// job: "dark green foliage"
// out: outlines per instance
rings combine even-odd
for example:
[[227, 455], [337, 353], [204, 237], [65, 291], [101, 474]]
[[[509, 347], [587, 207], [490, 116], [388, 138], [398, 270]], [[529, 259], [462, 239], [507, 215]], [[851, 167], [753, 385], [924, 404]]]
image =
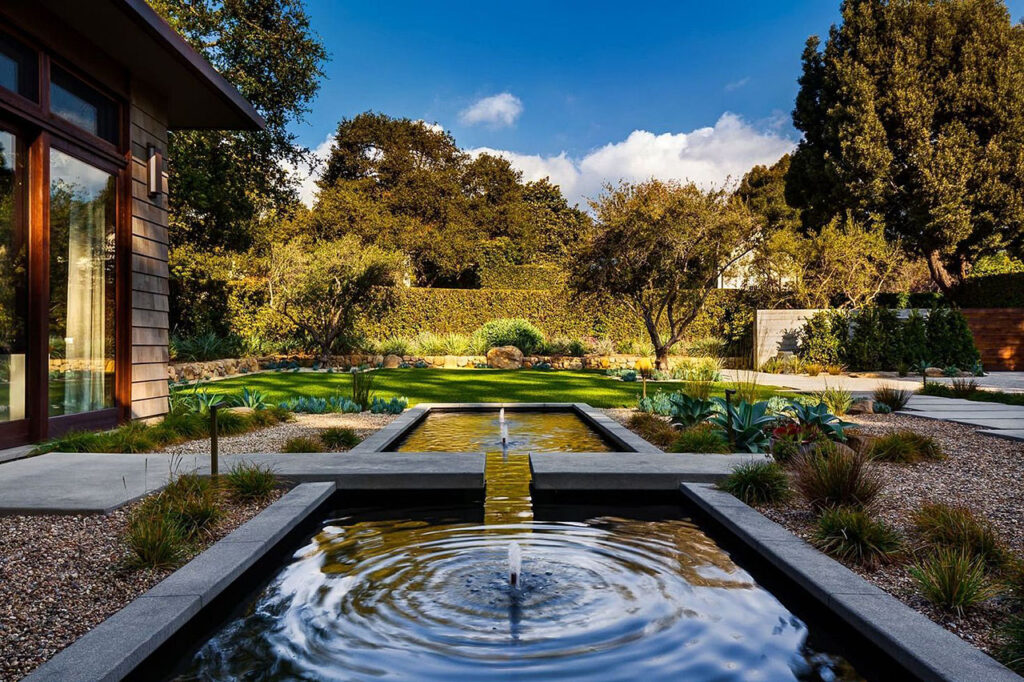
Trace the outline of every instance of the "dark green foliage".
[[973, 337], [961, 311], [949, 308], [936, 308], [931, 311], [927, 320], [928, 348], [928, 359], [936, 366], [944, 367], [951, 366], [970, 368], [979, 360], [979, 354], [974, 344]]
[[271, 467], [249, 462], [241, 462], [232, 466], [227, 473], [222, 476], [221, 481], [226, 491], [235, 499], [241, 501], [266, 501], [277, 486], [277, 479]]
[[729, 445], [721, 430], [705, 423], [701, 423], [681, 430], [675, 439], [668, 447], [668, 451], [679, 453], [729, 453]]
[[902, 463], [912, 463], [926, 459], [933, 460], [943, 459], [945, 456], [938, 444], [933, 438], [910, 430], [901, 430], [888, 433], [876, 439], [868, 454], [873, 460]]
[[914, 308], [903, 324], [901, 342], [901, 361], [908, 367], [912, 367], [918, 364], [923, 360], [930, 360], [930, 351], [928, 341], [927, 323], [924, 316]]
[[830, 364], [838, 364], [844, 357], [848, 326], [848, 321], [845, 315], [839, 311], [816, 312], [806, 322], [800, 333], [799, 344], [799, 354], [804, 360], [825, 365]]
[[312, 438], [304, 437], [294, 437], [287, 440], [282, 449], [282, 453], [316, 453], [324, 451], [324, 446], [320, 441]]
[[332, 450], [345, 449], [349, 449], [360, 443], [362, 439], [357, 434], [352, 428], [346, 427], [331, 427], [321, 432], [319, 438], [328, 449]]
[[998, 632], [999, 640], [996, 650], [996, 658], [1016, 673], [1024, 675], [1024, 613], [1019, 613], [1012, 616], [1000, 627]]
[[941, 292], [886, 292], [876, 296], [874, 300], [875, 305], [883, 308], [898, 309], [929, 309], [943, 305], [948, 305], [949, 303]]
[[182, 530], [171, 517], [151, 508], [139, 508], [129, 518], [125, 541], [130, 553], [127, 563], [131, 567], [159, 569], [176, 567], [185, 555], [186, 545], [182, 537]]
[[63, 435], [40, 444], [33, 450], [33, 454], [42, 454], [52, 452], [84, 453], [89, 452], [102, 452], [103, 443], [101, 433], [82, 431], [70, 431]]
[[943, 397], [961, 397], [972, 401], [991, 402], [1013, 405], [1024, 405], [1024, 394], [1018, 393], [1009, 393], [998, 391], [987, 391], [978, 390], [968, 394], [957, 396], [949, 386], [935, 382], [927, 382], [920, 390], [920, 394]]
[[213, 331], [185, 337], [175, 336], [170, 339], [169, 349], [171, 358], [181, 361], [195, 362], [215, 360], [225, 358], [237, 357], [240, 351], [239, 343], [235, 338], [221, 336]]
[[884, 522], [872, 519], [867, 513], [862, 510], [840, 507], [824, 510], [818, 520], [813, 539], [814, 544], [824, 552], [841, 560], [871, 567], [888, 560], [900, 548], [901, 540], [899, 533]]
[[890, 385], [884, 385], [875, 389], [873, 397], [876, 404], [880, 403], [889, 407], [890, 411], [897, 411], [904, 408], [912, 395], [911, 391], [906, 390]]
[[720, 483], [720, 488], [728, 492], [748, 504], [772, 504], [784, 501], [790, 497], [789, 480], [785, 470], [778, 463], [763, 461], [754, 461], [737, 466], [729, 476]]
[[1024, 273], [1007, 273], [982, 276], [971, 276], [965, 279], [952, 293], [952, 298], [960, 308], [981, 308], [1024, 307]]
[[527, 355], [531, 354], [544, 344], [544, 334], [528, 320], [521, 318], [503, 318], [489, 321], [483, 324], [476, 332], [485, 342], [488, 348], [504, 346], [514, 346]]
[[100, 435], [103, 450], [107, 452], [138, 453], [155, 451], [161, 445], [154, 436], [153, 429], [141, 422], [131, 422], [117, 429]]
[[797, 424], [807, 429], [813, 429], [832, 440], [839, 441], [846, 441], [844, 429], [852, 424], [843, 421], [830, 412], [828, 405], [822, 402], [812, 405], [794, 401], [785, 409], [793, 418]]
[[630, 428], [647, 441], [659, 447], [665, 448], [671, 445], [677, 438], [679, 433], [669, 422], [655, 414], [644, 412], [638, 412], [631, 415], [627, 423]]
[[767, 428], [776, 421], [776, 416], [767, 413], [768, 402], [749, 403], [743, 400], [737, 404], [731, 403], [727, 406], [724, 400], [715, 398], [721, 409], [711, 418], [711, 422], [725, 433], [731, 446], [740, 452], [760, 453], [768, 451], [770, 441]]
[[890, 370], [895, 369], [897, 363], [902, 357], [901, 338], [902, 324], [893, 311], [872, 306], [859, 309], [853, 317], [851, 334], [845, 348], [843, 361], [851, 367], [857, 369], [875, 369]]
[[372, 401], [373, 386], [375, 379], [375, 375], [371, 372], [352, 372], [352, 402], [358, 405], [364, 411], [370, 408]]
[[947, 547], [963, 551], [972, 557], [980, 558], [986, 566], [997, 567], [1005, 563], [1009, 555], [991, 524], [979, 518], [968, 508], [937, 503], [930, 503], [922, 506], [914, 516], [915, 527], [925, 541], [934, 547]]
[[979, 390], [977, 382], [972, 379], [968, 379], [957, 377], [950, 384], [949, 388], [953, 396], [957, 398], [967, 398]]
[[183, 538], [190, 540], [210, 529], [215, 522], [221, 518], [222, 514], [216, 490], [209, 478], [193, 473], [176, 476], [158, 495], [143, 502], [143, 507], [149, 506], [169, 517], [181, 530]]
[[807, 502], [817, 510], [843, 506], [860, 509], [869, 507], [883, 488], [883, 481], [866, 456], [824, 441], [811, 452], [794, 459], [795, 487]]
[[715, 412], [715, 404], [712, 400], [692, 397], [684, 393], [670, 395], [671, 409], [670, 416], [673, 424], [684, 427], [690, 427], [708, 421]]
[[560, 290], [565, 288], [565, 274], [563, 269], [552, 265], [486, 265], [481, 267], [479, 274], [481, 288], [490, 289], [515, 290]]
[[993, 591], [986, 577], [984, 560], [958, 548], [942, 546], [938, 548], [928, 557], [910, 568], [910, 572], [925, 597], [938, 606], [961, 615], [972, 606], [992, 596]]

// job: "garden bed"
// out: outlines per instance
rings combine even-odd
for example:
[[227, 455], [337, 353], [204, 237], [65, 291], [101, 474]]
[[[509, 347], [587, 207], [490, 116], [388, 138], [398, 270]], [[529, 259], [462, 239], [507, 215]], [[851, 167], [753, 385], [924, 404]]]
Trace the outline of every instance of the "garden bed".
[[[130, 514], [141, 503], [134, 503], [107, 515], [71, 516], [20, 516], [0, 517], [0, 649], [0, 681], [18, 680], [165, 578], [173, 569], [134, 569], [127, 566], [128, 553], [123, 538]], [[267, 500], [259, 502], [224, 502], [224, 517], [199, 541], [189, 547], [187, 561], [253, 517], [280, 497], [284, 491], [278, 488]]]
[[[907, 429], [933, 438], [947, 455], [945, 459], [907, 464], [876, 462], [886, 483], [872, 510], [875, 516], [899, 530], [906, 540], [906, 556], [913, 552], [917, 544], [911, 516], [925, 503], [936, 502], [969, 507], [979, 518], [989, 521], [1007, 548], [1018, 557], [1024, 556], [1024, 488], [1020, 483], [1024, 478], [1024, 448], [1018, 443], [978, 434], [972, 427], [899, 415], [867, 415], [845, 419], [856, 422], [860, 432], [877, 435], [900, 429]], [[989, 653], [994, 651], [997, 627], [1015, 608], [1011, 600], [1003, 596], [992, 598], [970, 609], [962, 616], [938, 608], [923, 597], [909, 571], [910, 561], [897, 560], [873, 569], [845, 562], [851, 569], [967, 641]], [[814, 531], [817, 516], [798, 496], [783, 504], [758, 507], [760, 511], [809, 542]]]

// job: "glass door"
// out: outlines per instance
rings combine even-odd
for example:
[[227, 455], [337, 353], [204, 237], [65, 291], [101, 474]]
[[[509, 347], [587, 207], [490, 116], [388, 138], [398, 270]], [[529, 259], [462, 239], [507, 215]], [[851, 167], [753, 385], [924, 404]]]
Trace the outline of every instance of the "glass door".
[[116, 176], [92, 166], [55, 148], [50, 149], [49, 290], [49, 417], [55, 417], [99, 411], [115, 407], [115, 274]]
[[5, 430], [10, 431], [19, 421], [24, 425], [29, 417], [27, 382], [28, 371], [27, 360], [28, 253], [24, 141], [12, 131], [0, 127], [0, 442]]

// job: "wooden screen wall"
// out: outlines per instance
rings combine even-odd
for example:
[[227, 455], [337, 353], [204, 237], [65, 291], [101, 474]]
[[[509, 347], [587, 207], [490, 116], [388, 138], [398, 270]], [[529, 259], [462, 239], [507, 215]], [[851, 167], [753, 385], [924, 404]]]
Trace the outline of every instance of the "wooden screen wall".
[[986, 309], [963, 309], [962, 311], [968, 323], [981, 356], [981, 360], [986, 370], [1024, 371], [1024, 308], [988, 308]]
[[[153, 145], [163, 152], [165, 160], [167, 151], [167, 126], [162, 106], [150, 99], [142, 85], [134, 84], [131, 107], [132, 201], [132, 358], [131, 415], [134, 419], [153, 417], [166, 413], [168, 408], [169, 275], [168, 266], [168, 216], [166, 192], [158, 197], [150, 197], [147, 184], [147, 146]], [[166, 162], [163, 171], [165, 190], [167, 186]]]

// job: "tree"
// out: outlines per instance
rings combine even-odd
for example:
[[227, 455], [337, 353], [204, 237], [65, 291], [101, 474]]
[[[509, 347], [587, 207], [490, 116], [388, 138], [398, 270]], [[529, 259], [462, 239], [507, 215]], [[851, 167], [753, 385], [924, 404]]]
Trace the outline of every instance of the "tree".
[[618, 187], [606, 186], [604, 193], [591, 204], [596, 218], [595, 235], [579, 251], [572, 265], [572, 284], [577, 290], [602, 292], [622, 301], [643, 321], [655, 349], [657, 366], [666, 370], [669, 351], [682, 339], [725, 270], [750, 250], [759, 234], [758, 222], [742, 202], [735, 201], [723, 190], [705, 191], [692, 184], [651, 180], [640, 184], [622, 183]]
[[272, 246], [268, 276], [270, 306], [311, 338], [319, 347], [321, 363], [329, 364], [331, 354], [340, 343], [351, 339], [356, 321], [360, 315], [378, 315], [388, 303], [390, 290], [398, 283], [401, 260], [400, 255], [372, 246], [365, 246], [353, 235], [338, 240], [315, 242], [302, 237]]
[[1024, 245], [1024, 176], [1019, 172], [1024, 155], [1024, 27], [1013, 24], [1003, 0], [848, 0], [842, 4], [842, 25], [832, 28], [822, 51], [817, 37], [807, 40], [793, 122], [805, 134], [793, 156], [787, 179], [787, 196], [792, 204], [803, 209], [804, 226], [816, 229], [847, 209], [858, 219], [882, 226], [912, 253], [926, 259], [933, 281], [946, 293], [965, 276], [976, 257], [1004, 249], [1016, 256]]
[[265, 132], [218, 131], [174, 131], [170, 134], [168, 154], [174, 179], [170, 191], [170, 235], [172, 247], [185, 244], [206, 248], [218, 246], [243, 251], [251, 246], [253, 225], [266, 212], [291, 208], [297, 200], [296, 187], [283, 164], [299, 165], [307, 156], [297, 145], [287, 126], [303, 117], [319, 87], [326, 50], [312, 31], [301, 0], [151, 0], [151, 4], [169, 23], [257, 108], [268, 124]]
[[770, 234], [781, 229], [792, 229], [800, 226], [800, 211], [789, 204], [786, 198], [786, 177], [790, 167], [790, 156], [786, 154], [770, 167], [759, 165], [755, 166], [745, 174], [735, 192], [737, 199], [744, 201], [749, 209], [762, 218], [765, 231]]

